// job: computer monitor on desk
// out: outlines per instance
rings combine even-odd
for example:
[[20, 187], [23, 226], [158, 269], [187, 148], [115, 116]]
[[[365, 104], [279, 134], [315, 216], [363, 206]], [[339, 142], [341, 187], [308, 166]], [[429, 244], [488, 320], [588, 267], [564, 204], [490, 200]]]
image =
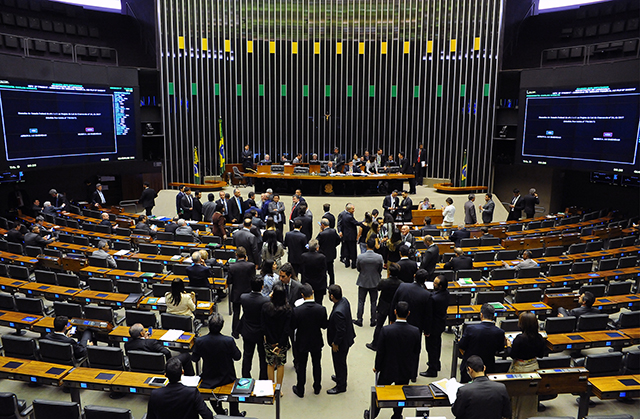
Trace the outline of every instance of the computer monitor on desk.
[[284, 173], [284, 165], [271, 165], [271, 172], [275, 174], [276, 173]]

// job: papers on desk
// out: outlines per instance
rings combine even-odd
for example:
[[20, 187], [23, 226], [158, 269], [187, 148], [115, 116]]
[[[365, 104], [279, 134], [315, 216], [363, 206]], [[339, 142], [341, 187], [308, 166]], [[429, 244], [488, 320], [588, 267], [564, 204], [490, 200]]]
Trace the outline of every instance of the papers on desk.
[[180, 255], [175, 255], [171, 257], [171, 261], [176, 261], [180, 260], [182, 256]]
[[464, 384], [457, 382], [456, 378], [452, 378], [448, 379], [444, 379], [431, 383], [446, 393], [448, 397], [451, 404], [455, 402], [457, 396], [457, 392], [459, 388], [463, 386]]
[[475, 285], [472, 279], [470, 278], [461, 278], [457, 281], [460, 286], [471, 286]]
[[185, 258], [182, 262], [184, 264], [189, 264], [193, 263], [193, 261], [191, 257], [187, 257], [189, 258]]
[[160, 340], [165, 341], [171, 341], [171, 342], [175, 341], [181, 337], [184, 333], [184, 331], [175, 329], [169, 329], [160, 339]]
[[256, 380], [253, 390], [253, 394], [258, 397], [274, 396], [273, 381], [269, 380]]
[[125, 250], [121, 250], [115, 253], [114, 256], [123, 256], [130, 252], [130, 250], [129, 250], [123, 249]]
[[193, 376], [185, 376], [183, 375], [180, 380], [182, 384], [188, 387], [197, 387], [200, 381], [200, 376], [197, 375]]

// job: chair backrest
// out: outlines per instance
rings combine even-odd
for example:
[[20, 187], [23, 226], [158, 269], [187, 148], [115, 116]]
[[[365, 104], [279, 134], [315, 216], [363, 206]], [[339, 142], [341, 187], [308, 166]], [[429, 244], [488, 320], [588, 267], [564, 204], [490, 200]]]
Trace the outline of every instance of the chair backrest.
[[614, 249], [619, 248], [621, 247], [623, 242], [623, 238], [612, 238], [614, 239], [610, 239], [608, 245], [608, 249]]
[[193, 319], [189, 316], [177, 315], [166, 313], [161, 313], [161, 328], [167, 330], [171, 329], [175, 329], [182, 330], [186, 332], [193, 332]]
[[[115, 227], [114, 229], [114, 233], [118, 235], [125, 236], [130, 236], [131, 234], [131, 229], [127, 228]], [[104, 227], [109, 227], [107, 226], [106, 226]]]
[[171, 267], [173, 274], [178, 275], [187, 275], [187, 273], [186, 269], [192, 265], [182, 264], [175, 264], [171, 266]]
[[598, 240], [592, 242], [586, 243], [585, 253], [586, 252], [591, 252], [601, 250], [603, 249], [604, 244], [602, 240]]
[[598, 268], [597, 266], [598, 271], [602, 271], [613, 270], [617, 268], [619, 260], [615, 258], [611, 258], [609, 259], [603, 259], [598, 262]]
[[196, 296], [197, 301], [213, 301], [213, 294], [210, 288], [198, 287], [185, 287], [186, 292], [194, 292]]
[[571, 264], [567, 263], [565, 264], [553, 264], [549, 266], [549, 270], [548, 271], [547, 276], [555, 276], [566, 275], [570, 274], [571, 270]]
[[500, 324], [500, 328], [504, 331], [507, 332], [515, 332], [520, 331], [520, 329], [518, 325], [519, 319], [503, 319]]
[[564, 317], [548, 317], [545, 322], [545, 330], [547, 334], [570, 333], [574, 331], [576, 326], [577, 318], [573, 316], [568, 316]]
[[88, 346], [87, 349], [89, 364], [92, 368], [99, 368], [119, 370], [124, 371], [125, 367], [124, 354], [122, 348], [118, 347], [98, 346], [92, 345], [94, 346]]
[[64, 243], [73, 244], [73, 236], [69, 234], [63, 233], [59, 233], [58, 238], [58, 240]]
[[475, 283], [475, 281], [479, 281], [482, 277], [482, 270], [472, 269], [470, 270], [460, 270], [456, 271], [456, 279], [465, 278], [469, 278], [473, 280]]
[[[138, 245], [138, 249], [140, 253], [146, 254], [157, 255], [158, 253], [158, 247], [156, 244], [144, 243], [139, 243]], [[160, 232], [157, 233], [160, 234]], [[160, 239], [159, 236], [158, 239]]]
[[14, 297], [12, 294], [4, 293], [0, 293], [0, 310], [12, 311], [16, 311], [16, 306]]
[[89, 238], [87, 237], [74, 236], [73, 239], [74, 244], [79, 245], [86, 246], [90, 246], [91, 244]]
[[113, 280], [107, 278], [103, 278], [89, 277], [88, 280], [89, 288], [93, 291], [114, 292]]
[[0, 263], [0, 276], [6, 277], [10, 276], [8, 274], [8, 269], [6, 264], [4, 264]]
[[513, 269], [495, 269], [491, 271], [490, 275], [490, 279], [494, 280], [509, 279], [514, 279], [515, 277], [516, 271]]
[[80, 405], [76, 402], [70, 402], [43, 400], [35, 399], [32, 404], [35, 415], [35, 419], [58, 419], [62, 418], [67, 419], [81, 419], [82, 417]]
[[507, 227], [507, 231], [509, 232], [522, 231], [523, 227], [523, 225], [521, 224], [512, 224]]
[[633, 246], [635, 243], [637, 239], [636, 236], [630, 235], [631, 236], [627, 236], [623, 237], [622, 247]]
[[554, 294], [569, 293], [573, 290], [569, 287], [546, 287], [544, 291], [545, 294]]
[[34, 270], [36, 282], [52, 285], [58, 285], [56, 273], [55, 272], [40, 270]]
[[99, 320], [114, 323], [114, 313], [112, 307], [105, 307], [94, 305], [85, 305], [84, 310], [85, 318], [95, 320]]
[[[18, 404], [18, 399], [14, 393], [4, 392], [0, 392], [0, 418], [5, 419], [14, 419], [21, 418], [20, 411]], [[28, 415], [23, 417], [29, 417]]]
[[214, 243], [221, 244], [222, 240], [221, 237], [217, 236], [201, 236], [200, 238], [202, 242], [203, 243], [207, 244], [210, 243]]
[[[171, 256], [175, 255], [179, 255], [181, 252], [180, 248], [176, 246], [161, 246], [159, 249], [161, 255]], [[143, 262], [145, 261], [140, 261]]]
[[132, 249], [131, 244], [130, 242], [124, 241], [115, 241], [114, 240], [113, 245], [114, 250], [126, 250], [128, 251]]
[[116, 286], [119, 293], [130, 294], [143, 294], [143, 284], [142, 282], [127, 280], [116, 280]]
[[55, 301], [53, 304], [54, 311], [56, 316], [65, 316], [69, 318], [84, 318], [82, 305], [73, 303]]
[[540, 277], [540, 267], [530, 267], [526, 268], [522, 268], [517, 271], [517, 277], [520, 278], [536, 278]]
[[631, 281], [621, 281], [617, 282], [611, 282], [609, 283], [606, 295], [610, 296], [630, 294], [631, 292], [631, 288], [633, 284]]
[[606, 330], [609, 318], [607, 314], [586, 314], [579, 317], [578, 320], [576, 330], [579, 331], [587, 331]]
[[480, 246], [493, 246], [500, 245], [502, 240], [498, 237], [480, 237]]
[[587, 291], [591, 292], [596, 298], [602, 297], [605, 295], [606, 285], [604, 284], [591, 284], [589, 285], [582, 285], [579, 290], [580, 295]]
[[435, 276], [440, 276], [440, 275], [444, 276], [447, 280], [449, 282], [455, 281], [454, 280], [455, 276], [455, 272], [451, 270], [436, 270], [434, 273]]
[[59, 250], [55, 249], [45, 248], [44, 250], [44, 254], [48, 256], [56, 257], [61, 258], [62, 256], [62, 252]]
[[80, 280], [78, 276], [74, 274], [62, 273], [57, 273], [57, 277], [58, 285], [71, 288], [80, 288]]
[[5, 334], [0, 337], [4, 352], [4, 356], [9, 357], [13, 357], [32, 360], [39, 360], [39, 356], [36, 341], [34, 338]]
[[7, 242], [7, 251], [14, 254], [23, 255], [23, 245], [19, 243], [9, 242]]
[[464, 305], [471, 305], [472, 293], [470, 292], [451, 292], [449, 295], [449, 306]]
[[591, 261], [587, 261], [583, 262], [575, 262], [572, 264], [571, 271], [572, 274], [585, 273], [589, 272], [592, 270], [593, 264]]
[[161, 353], [131, 350], [127, 352], [129, 360], [131, 371], [136, 372], [159, 374], [163, 374], [165, 366], [165, 356]]
[[529, 289], [516, 289], [514, 299], [515, 303], [520, 303], [537, 302], [541, 301], [542, 295], [542, 289], [538, 288], [533, 288]]
[[496, 256], [496, 260], [513, 260], [517, 259], [518, 255], [518, 250], [503, 250], [498, 252]]
[[144, 272], [161, 273], [163, 272], [163, 264], [159, 262], [153, 262], [141, 260], [140, 263], [140, 270]]
[[636, 375], [640, 374], [640, 350], [633, 350], [628, 352], [627, 352], [624, 358], [622, 369], [622, 375], [629, 375], [633, 374]]
[[34, 258], [39, 256], [43, 251], [40, 247], [36, 246], [32, 246], [26, 245], [25, 248], [25, 252], [27, 256], [34, 257]]
[[88, 405], [84, 407], [84, 419], [133, 419], [132, 413], [130, 409], [104, 406]]
[[159, 240], [171, 241], [174, 240], [174, 233], [170, 232], [166, 232], [158, 231], [156, 237]]
[[617, 268], [620, 269], [625, 268], [632, 267], [636, 266], [638, 260], [636, 255], [632, 255], [630, 256], [626, 256], [619, 258]]
[[137, 323], [143, 324], [143, 327], [157, 327], [157, 318], [155, 312], [149, 312], [134, 310], [125, 310], [125, 319], [127, 326], [131, 326]]
[[212, 278], [223, 278], [225, 277], [224, 270], [222, 267], [218, 266], [213, 266], [215, 267], [210, 267], [211, 274]]
[[621, 368], [624, 354], [621, 352], [612, 352], [610, 353], [605, 353], [589, 355], [586, 357], [584, 365], [589, 372], [590, 377], [610, 375], [614, 375], [618, 374]]
[[193, 235], [183, 234], [176, 234], [175, 237], [175, 241], [189, 243], [194, 242], [194, 238]]
[[8, 265], [8, 272], [10, 277], [13, 278], [23, 280], [29, 280], [29, 276], [30, 276], [29, 270], [26, 266], [12, 265]]
[[47, 362], [65, 364], [63, 365], [77, 366], [78, 359], [76, 360], [71, 343], [64, 343], [43, 339], [39, 340], [40, 354], [42, 361]]
[[235, 257], [235, 251], [231, 250], [215, 249], [214, 252], [214, 258], [218, 259], [227, 260]]
[[531, 257], [535, 259], [536, 258], [542, 257], [544, 253], [544, 248], [530, 248], [532, 249], [528, 249], [531, 253]]
[[547, 369], [566, 368], [570, 368], [572, 359], [570, 355], [561, 355], [559, 356], [550, 356], [537, 359], [538, 363], [539, 369]]
[[480, 239], [478, 238], [465, 238], [460, 240], [460, 247], [475, 247], [480, 246]]
[[553, 227], [555, 224], [555, 220], [543, 220], [541, 223], [541, 228]]
[[37, 298], [22, 297], [16, 296], [15, 299], [16, 303], [16, 307], [19, 312], [40, 315], [45, 316], [45, 309], [43, 301], [41, 299]]
[[116, 264], [118, 268], [122, 270], [137, 271], [139, 270], [139, 264], [138, 260], [132, 259], [116, 259]]
[[636, 328], [640, 327], [640, 311], [633, 311], [631, 312], [621, 312], [621, 313], [617, 322], [619, 328], [622, 329]]
[[586, 243], [577, 243], [570, 245], [568, 250], [568, 254], [573, 254], [584, 253], [586, 250]]
[[496, 254], [493, 252], [488, 251], [486, 252], [477, 252], [473, 254], [473, 261], [476, 262], [480, 262], [493, 261], [495, 258]]
[[551, 246], [545, 248], [544, 257], [558, 256], [562, 255], [562, 254], [564, 250], [563, 246]]
[[476, 298], [476, 305], [481, 305], [485, 303], [497, 302], [502, 303], [504, 300], [504, 295], [505, 297], [504, 291], [478, 291]]

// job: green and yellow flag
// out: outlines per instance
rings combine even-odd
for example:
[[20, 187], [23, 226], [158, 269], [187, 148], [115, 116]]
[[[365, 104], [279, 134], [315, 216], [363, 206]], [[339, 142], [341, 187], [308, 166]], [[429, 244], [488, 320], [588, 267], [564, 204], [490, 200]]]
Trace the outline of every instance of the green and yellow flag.
[[199, 160], [197, 151], [197, 147], [194, 147], [194, 159], [193, 157], [194, 165], [194, 183], [198, 184], [202, 183], [200, 182], [199, 165]]
[[223, 131], [222, 126], [222, 119], [220, 116], [219, 121], [219, 137], [220, 135], [219, 144], [219, 153], [220, 171], [220, 175], [224, 174], [226, 162], [225, 157], [225, 148]]
[[461, 179], [460, 184], [461, 188], [466, 186], [467, 174], [467, 153], [465, 149], [464, 153], [463, 162], [461, 173]]

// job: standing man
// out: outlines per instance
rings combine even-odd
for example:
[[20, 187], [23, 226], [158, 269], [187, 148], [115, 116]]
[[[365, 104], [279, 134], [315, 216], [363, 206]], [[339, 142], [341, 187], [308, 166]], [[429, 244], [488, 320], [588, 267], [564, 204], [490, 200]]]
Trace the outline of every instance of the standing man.
[[251, 282], [255, 277], [255, 265], [246, 260], [246, 249], [241, 246], [236, 249], [236, 262], [229, 264], [228, 273], [228, 282], [231, 287], [230, 298], [233, 310], [232, 333], [233, 337], [237, 339], [239, 337], [240, 325], [240, 312], [241, 308], [240, 299], [241, 295], [245, 293], [251, 292]]
[[510, 206], [510, 211], [508, 216], [507, 221], [516, 221], [520, 219], [522, 214], [522, 210], [524, 209], [524, 202], [521, 197], [519, 189], [515, 188], [513, 191], [513, 197]]
[[287, 301], [291, 307], [295, 307], [296, 303], [299, 299], [303, 298], [302, 293], [302, 285], [299, 281], [295, 280], [295, 276], [293, 268], [290, 263], [284, 263], [280, 268], [279, 275], [279, 279], [274, 282], [274, 286], [277, 284], [282, 284], [285, 289], [287, 296]]
[[475, 194], [468, 194], [468, 201], [464, 205], [465, 221], [464, 219], [465, 224], [477, 224], [477, 217], [475, 208], [474, 204], [475, 198]]
[[299, 219], [302, 225], [301, 232], [307, 237], [307, 241], [311, 240], [313, 231], [313, 218], [312, 214], [308, 209], [306, 202], [301, 202], [298, 207], [299, 209], [299, 215], [294, 219], [294, 223]]
[[523, 209], [525, 213], [527, 219], [534, 217], [535, 213], [535, 206], [539, 204], [539, 200], [538, 195], [535, 188], [531, 188], [528, 195], [527, 195], [522, 198], [523, 204]]
[[243, 314], [240, 322], [241, 326], [240, 334], [243, 338], [242, 378], [251, 378], [251, 367], [255, 348], [257, 348], [259, 363], [259, 379], [264, 380], [268, 379], [265, 349], [264, 346], [264, 331], [262, 330], [261, 321], [262, 308], [264, 304], [270, 301], [269, 297], [263, 296], [261, 292], [264, 283], [262, 278], [258, 277], [251, 280], [251, 292], [240, 295], [240, 304]]
[[232, 244], [237, 247], [242, 247], [246, 250], [248, 261], [254, 264], [257, 270], [261, 264], [261, 248], [258, 242], [258, 238], [251, 232], [252, 222], [252, 218], [245, 218], [243, 221], [243, 228], [233, 232], [232, 237]]
[[399, 206], [398, 190], [394, 190], [391, 194], [385, 197], [382, 204], [384, 211], [383, 213], [385, 217], [389, 214], [395, 219], [397, 210]]
[[302, 273], [302, 261], [301, 257], [303, 253], [307, 251], [307, 237], [301, 232], [302, 224], [302, 220], [297, 220], [293, 223], [294, 229], [286, 233], [283, 244], [286, 249], [287, 247], [288, 255], [288, 259], [295, 271], [295, 275]]
[[350, 305], [347, 299], [343, 297], [341, 287], [336, 284], [329, 286], [329, 298], [334, 304], [332, 311], [329, 317], [327, 333], [327, 339], [332, 349], [332, 357], [335, 375], [331, 377], [337, 384], [331, 389], [327, 390], [327, 394], [333, 395], [346, 392], [347, 388], [347, 357], [350, 347], [353, 345], [355, 337], [355, 331], [353, 327]]
[[184, 191], [185, 187], [184, 185], [180, 185], [178, 194], [176, 196], [176, 213], [180, 218], [182, 215], [182, 198], [185, 196]]
[[382, 167], [383, 165], [383, 152], [382, 148], [378, 148], [375, 158], [375, 163], [376, 167]]
[[414, 276], [418, 269], [418, 266], [416, 261], [409, 259], [410, 249], [405, 243], [399, 247], [399, 253], [401, 257], [397, 263], [400, 268], [400, 272], [398, 273], [398, 277], [402, 282], [409, 283], [413, 282]]
[[415, 152], [415, 156], [414, 167], [416, 175], [416, 183], [423, 186], [424, 171], [425, 171], [427, 155], [423, 144], [419, 144], [418, 148]]
[[442, 339], [441, 336], [446, 327], [446, 320], [449, 301], [448, 281], [442, 274], [434, 279], [434, 293], [432, 293], [432, 318], [431, 333], [425, 338], [426, 348], [428, 356], [428, 369], [424, 372], [419, 373], [421, 376], [430, 377], [436, 377], [441, 368], [440, 358], [441, 354]]
[[99, 183], [96, 184], [96, 189], [93, 194], [92, 197], [92, 203], [95, 207], [100, 208], [104, 207], [106, 204], [106, 200], [102, 191], [102, 185]]
[[357, 253], [356, 249], [357, 235], [357, 228], [358, 226], [362, 227], [362, 223], [356, 221], [353, 215], [355, 208], [353, 204], [348, 203], [346, 207], [346, 211], [343, 215], [341, 222], [342, 231], [341, 235], [343, 243], [342, 247], [345, 247], [344, 262], [347, 269], [350, 265], [352, 269], [356, 269]]
[[[427, 248], [423, 253], [421, 258], [420, 269], [426, 270], [430, 278], [432, 277], [435, 270], [436, 265], [439, 260], [439, 250], [438, 246], [434, 243], [433, 236], [428, 235], [424, 237], [424, 242]], [[415, 309], [414, 312], [415, 315]]]
[[143, 190], [138, 202], [145, 209], [147, 217], [152, 215], [152, 210], [155, 205], [155, 199], [157, 195], [156, 191], [150, 187], [150, 182], [143, 182]]
[[216, 202], [216, 204], [222, 207], [222, 212], [228, 219], [229, 215], [228, 200], [224, 191], [219, 191], [219, 198]]
[[380, 294], [376, 309], [376, 324], [373, 336], [372, 342], [365, 345], [370, 350], [376, 351], [380, 332], [391, 312], [391, 303], [395, 294], [395, 293], [402, 282], [398, 276], [400, 272], [400, 266], [396, 263], [390, 261], [388, 266], [389, 274], [388, 278], [381, 279], [378, 288]]
[[229, 213], [228, 220], [233, 224], [239, 223], [243, 219], [244, 209], [244, 205], [240, 189], [236, 188], [234, 191], [234, 197], [230, 199], [228, 206]]
[[193, 198], [191, 194], [191, 187], [184, 187], [184, 195], [181, 200], [181, 207], [184, 220], [191, 220], [193, 212]]
[[[410, 312], [410, 308], [408, 303], [404, 301], [399, 301], [395, 309], [396, 322], [382, 328], [379, 337], [373, 372], [378, 374], [376, 385], [407, 385], [412, 380], [416, 380], [421, 346], [420, 329], [406, 322]], [[380, 410], [374, 405], [372, 415], [367, 409], [364, 413], [364, 419], [376, 418]], [[402, 407], [395, 407], [391, 419], [402, 419]]]
[[485, 193], [485, 206], [479, 206], [482, 216], [483, 223], [487, 224], [492, 222], [493, 218], [493, 213], [495, 208], [495, 204], [492, 200], [492, 193]]
[[326, 258], [323, 254], [318, 252], [319, 245], [317, 239], [311, 239], [308, 244], [308, 252], [303, 253], [301, 256], [301, 283], [312, 285], [315, 302], [321, 305], [327, 288]]
[[399, 211], [401, 214], [403, 221], [408, 222], [412, 221], [412, 207], [413, 205], [412, 200], [409, 196], [409, 192], [402, 190], [402, 200], [400, 204]]
[[330, 227], [330, 220], [323, 218], [320, 224], [321, 231], [316, 237], [319, 247], [319, 251], [326, 257], [326, 268], [329, 278], [329, 284], [331, 285], [335, 284], [334, 262], [337, 256], [336, 250], [341, 241], [341, 238], [334, 228]]
[[467, 366], [467, 371], [473, 382], [459, 388], [457, 392], [456, 400], [451, 409], [456, 418], [463, 419], [510, 419], [512, 416], [510, 398], [505, 385], [502, 383], [490, 381], [485, 374], [485, 366], [482, 359], [477, 356], [472, 356], [468, 359]]
[[[209, 334], [196, 338], [192, 356], [193, 361], [197, 363], [201, 359], [203, 359], [203, 367], [201, 375], [202, 380], [199, 387], [213, 389], [217, 387], [232, 383], [236, 380], [236, 376], [234, 362], [240, 360], [242, 355], [232, 338], [221, 334], [224, 323], [223, 317], [218, 313], [214, 313], [209, 320]], [[245, 416], [245, 412], [240, 412], [238, 402], [229, 402], [229, 416]], [[212, 406], [217, 415], [225, 415], [226, 413], [220, 401], [211, 401]]]
[[[433, 310], [431, 293], [427, 290], [424, 283], [428, 277], [428, 273], [423, 269], [419, 269], [414, 278], [414, 282], [410, 284], [404, 283], [400, 284], [392, 300], [391, 307], [397, 307], [398, 301], [406, 301], [412, 313], [407, 322], [417, 327], [425, 336], [425, 340], [431, 333]], [[395, 321], [395, 313], [390, 312], [390, 323]]]
[[208, 193], [207, 197], [208, 200], [202, 206], [203, 221], [211, 224], [213, 215], [216, 209], [217, 204], [213, 201], [215, 197], [213, 193]]
[[299, 198], [295, 193], [292, 197], [292, 208], [289, 217], [289, 223], [290, 231], [293, 230], [293, 223], [296, 218], [300, 215], [299, 209], [300, 201], [299, 203]]
[[344, 157], [339, 152], [339, 148], [335, 147], [333, 153], [331, 157], [331, 161], [332, 161], [335, 168], [338, 172], [342, 172], [343, 167], [344, 163]]
[[[253, 161], [253, 154], [248, 144], [246, 144], [241, 154], [241, 162], [245, 173], [250, 171], [252, 172], [254, 171], [253, 166], [254, 162]], [[253, 178], [248, 178], [248, 185], [251, 186], [253, 185]]]
[[276, 225], [276, 230], [278, 237], [278, 241], [282, 242], [283, 238], [283, 227], [285, 215], [284, 216], [285, 208], [284, 203], [280, 201], [280, 197], [278, 194], [274, 194], [271, 201], [268, 205], [268, 212], [270, 217], [272, 217]]
[[504, 331], [494, 324], [495, 311], [494, 307], [487, 303], [481, 306], [481, 323], [469, 325], [465, 328], [464, 332], [458, 344], [459, 349], [463, 350], [463, 357], [460, 368], [461, 372], [461, 382], [465, 383], [471, 380], [467, 370], [467, 364], [469, 359], [472, 355], [476, 355], [482, 358], [483, 363], [486, 367], [487, 372], [494, 372], [495, 366], [495, 357], [496, 353], [504, 349], [506, 343], [505, 338]]
[[[405, 158], [405, 152], [398, 152], [399, 163], [401, 167], [401, 173], [410, 175], [415, 173], [414, 167], [411, 163], [408, 158]], [[416, 181], [415, 176], [408, 179], [409, 187], [409, 194], [416, 194]]]
[[384, 264], [384, 260], [382, 256], [374, 251], [376, 247], [376, 239], [372, 237], [367, 242], [367, 251], [360, 254], [357, 258], [357, 269], [359, 273], [356, 284], [358, 287], [358, 297], [357, 320], [354, 320], [354, 324], [360, 327], [363, 327], [363, 315], [365, 300], [368, 293], [371, 307], [370, 316], [370, 327], [376, 327], [376, 306], [378, 294], [378, 285], [381, 279], [381, 273]]
[[335, 228], [336, 221], [335, 217], [330, 211], [330, 205], [329, 203], [325, 203], [324, 205], [323, 203], [323, 209], [324, 213], [322, 217], [323, 219], [326, 218], [329, 222], [329, 227], [333, 229]]
[[306, 380], [307, 361], [310, 353], [312, 359], [313, 381], [314, 394], [318, 395], [321, 390], [321, 383], [322, 379], [321, 368], [322, 349], [324, 344], [322, 336], [322, 329], [326, 329], [328, 322], [326, 309], [322, 305], [315, 302], [313, 296], [314, 292], [312, 288], [308, 283], [301, 286], [304, 302], [293, 309], [293, 314], [291, 324], [292, 329], [295, 330], [293, 346], [297, 363], [296, 367], [297, 379], [297, 384], [293, 386], [292, 390], [297, 396], [302, 398], [304, 396]]
[[199, 222], [202, 221], [202, 217], [203, 205], [201, 201], [201, 191], [197, 190], [194, 194], [193, 203], [192, 220]]

